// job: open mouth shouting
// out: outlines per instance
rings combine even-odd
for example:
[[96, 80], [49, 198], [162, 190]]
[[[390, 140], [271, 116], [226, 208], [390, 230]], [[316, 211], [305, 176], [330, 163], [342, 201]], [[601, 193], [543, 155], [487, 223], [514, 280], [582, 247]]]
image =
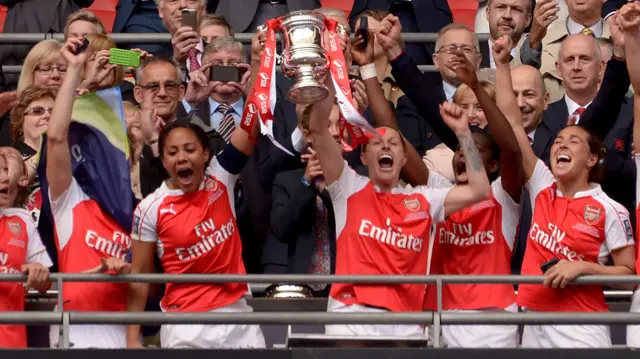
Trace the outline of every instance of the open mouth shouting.
[[179, 169], [177, 173], [179, 180], [182, 185], [186, 186], [190, 185], [193, 181], [194, 177], [194, 172], [192, 169], [188, 168], [183, 168], [185, 169]]
[[379, 157], [378, 163], [379, 167], [383, 170], [391, 170], [393, 167], [393, 159], [392, 155], [384, 154]]
[[558, 154], [556, 157], [556, 167], [559, 168], [564, 168], [568, 167], [571, 163], [572, 159], [570, 155], [566, 154]]

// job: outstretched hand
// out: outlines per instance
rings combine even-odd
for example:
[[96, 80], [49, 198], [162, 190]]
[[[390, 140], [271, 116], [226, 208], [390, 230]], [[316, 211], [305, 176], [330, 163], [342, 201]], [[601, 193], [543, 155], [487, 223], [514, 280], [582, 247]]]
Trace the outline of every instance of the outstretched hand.
[[513, 46], [513, 43], [511, 39], [508, 35], [503, 35], [494, 42], [492, 50], [494, 60], [497, 65], [504, 65], [509, 66], [511, 59], [511, 50]]
[[618, 14], [616, 14], [617, 18], [617, 23], [619, 27], [623, 32], [637, 36], [638, 34], [640, 23], [640, 3], [636, 2], [632, 2], [624, 5], [620, 10]]
[[61, 49], [60, 48], [60, 53], [66, 61], [68, 66], [74, 68], [83, 68], [88, 59], [88, 55], [86, 50], [76, 55], [73, 53], [76, 49], [82, 45], [82, 40], [77, 38], [69, 38], [63, 45]]
[[469, 131], [469, 126], [468, 119], [464, 116], [464, 112], [461, 107], [453, 103], [446, 101], [439, 106], [440, 113], [444, 121], [451, 130], [457, 134]]
[[453, 56], [447, 61], [446, 66], [450, 69], [455, 72], [460, 81], [473, 89], [478, 84], [478, 79], [476, 73], [477, 70], [471, 63], [462, 51], [462, 50], [458, 48], [450, 52]]

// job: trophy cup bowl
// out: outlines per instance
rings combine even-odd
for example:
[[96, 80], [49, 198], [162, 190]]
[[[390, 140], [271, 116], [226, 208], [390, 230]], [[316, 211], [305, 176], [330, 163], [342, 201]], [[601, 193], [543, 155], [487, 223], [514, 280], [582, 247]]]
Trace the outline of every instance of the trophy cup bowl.
[[323, 32], [325, 28], [324, 16], [312, 11], [295, 11], [281, 17], [281, 28], [284, 42], [281, 67], [284, 75], [296, 82], [288, 92], [290, 100], [297, 104], [309, 104], [325, 98], [329, 95], [329, 90], [318, 81], [328, 73], [328, 64], [327, 55], [323, 45]]

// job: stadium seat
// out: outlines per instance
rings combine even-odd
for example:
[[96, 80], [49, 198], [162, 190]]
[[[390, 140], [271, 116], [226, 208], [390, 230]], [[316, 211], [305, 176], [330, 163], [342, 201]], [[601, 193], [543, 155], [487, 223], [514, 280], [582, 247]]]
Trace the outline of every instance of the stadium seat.
[[112, 32], [112, 30], [115, 18], [116, 12], [115, 10], [118, 2], [118, 0], [95, 0], [92, 6], [87, 9], [95, 13], [105, 26], [108, 32]]
[[348, 17], [353, 6], [354, 0], [322, 0], [321, 3], [323, 8], [335, 8], [344, 11], [347, 17]]
[[475, 25], [475, 20], [479, 4], [477, 0], [457, 0], [453, 1], [449, 1], [454, 20], [454, 22], [464, 24], [474, 31]]

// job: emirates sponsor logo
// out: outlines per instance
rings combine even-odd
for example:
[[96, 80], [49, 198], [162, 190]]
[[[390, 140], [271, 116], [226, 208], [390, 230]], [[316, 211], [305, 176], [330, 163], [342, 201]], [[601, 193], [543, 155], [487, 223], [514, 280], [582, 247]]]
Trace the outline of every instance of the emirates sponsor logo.
[[413, 251], [418, 253], [422, 251], [424, 241], [422, 238], [416, 237], [410, 234], [408, 235], [404, 234], [400, 228], [396, 229], [391, 228], [389, 218], [386, 223], [387, 228], [382, 228], [375, 226], [370, 220], [362, 219], [359, 229], [358, 234], [364, 237], [373, 239], [384, 244], [398, 248]]
[[453, 223], [450, 231], [443, 227], [440, 228], [438, 234], [438, 243], [441, 244], [451, 245], [463, 247], [475, 245], [489, 245], [495, 243], [495, 235], [493, 230], [485, 231], [479, 231], [474, 233], [472, 223], [462, 223], [464, 224]]
[[8, 253], [0, 251], [0, 264], [2, 265], [6, 265], [8, 261]]
[[266, 73], [262, 72], [259, 73], [260, 81], [260, 87], [265, 88], [267, 87], [267, 83], [270, 78]]
[[19, 270], [13, 267], [9, 266], [0, 265], [0, 274], [21, 274], [23, 273]]
[[567, 258], [567, 260], [572, 261], [583, 260], [584, 256], [575, 252], [568, 247], [561, 244], [567, 234], [554, 224], [549, 223], [546, 231], [539, 226], [538, 223], [533, 223], [529, 232], [529, 239], [539, 244], [553, 253], [560, 254]]
[[125, 257], [128, 251], [131, 247], [131, 238], [126, 234], [115, 230], [111, 239], [106, 238], [99, 236], [97, 232], [88, 229], [85, 236], [85, 242], [87, 246], [105, 254], [109, 256], [119, 258], [125, 261]]
[[595, 207], [590, 205], [586, 205], [584, 209], [583, 214], [584, 220], [588, 223], [586, 224], [592, 225], [594, 224], [600, 219], [602, 210], [601, 208]]
[[227, 223], [217, 228], [213, 220], [210, 218], [195, 226], [194, 230], [200, 241], [193, 245], [188, 247], [182, 247], [174, 249], [179, 260], [183, 262], [193, 260], [203, 256], [211, 251], [217, 246], [222, 244], [232, 237], [235, 232], [235, 225], [232, 219]]

